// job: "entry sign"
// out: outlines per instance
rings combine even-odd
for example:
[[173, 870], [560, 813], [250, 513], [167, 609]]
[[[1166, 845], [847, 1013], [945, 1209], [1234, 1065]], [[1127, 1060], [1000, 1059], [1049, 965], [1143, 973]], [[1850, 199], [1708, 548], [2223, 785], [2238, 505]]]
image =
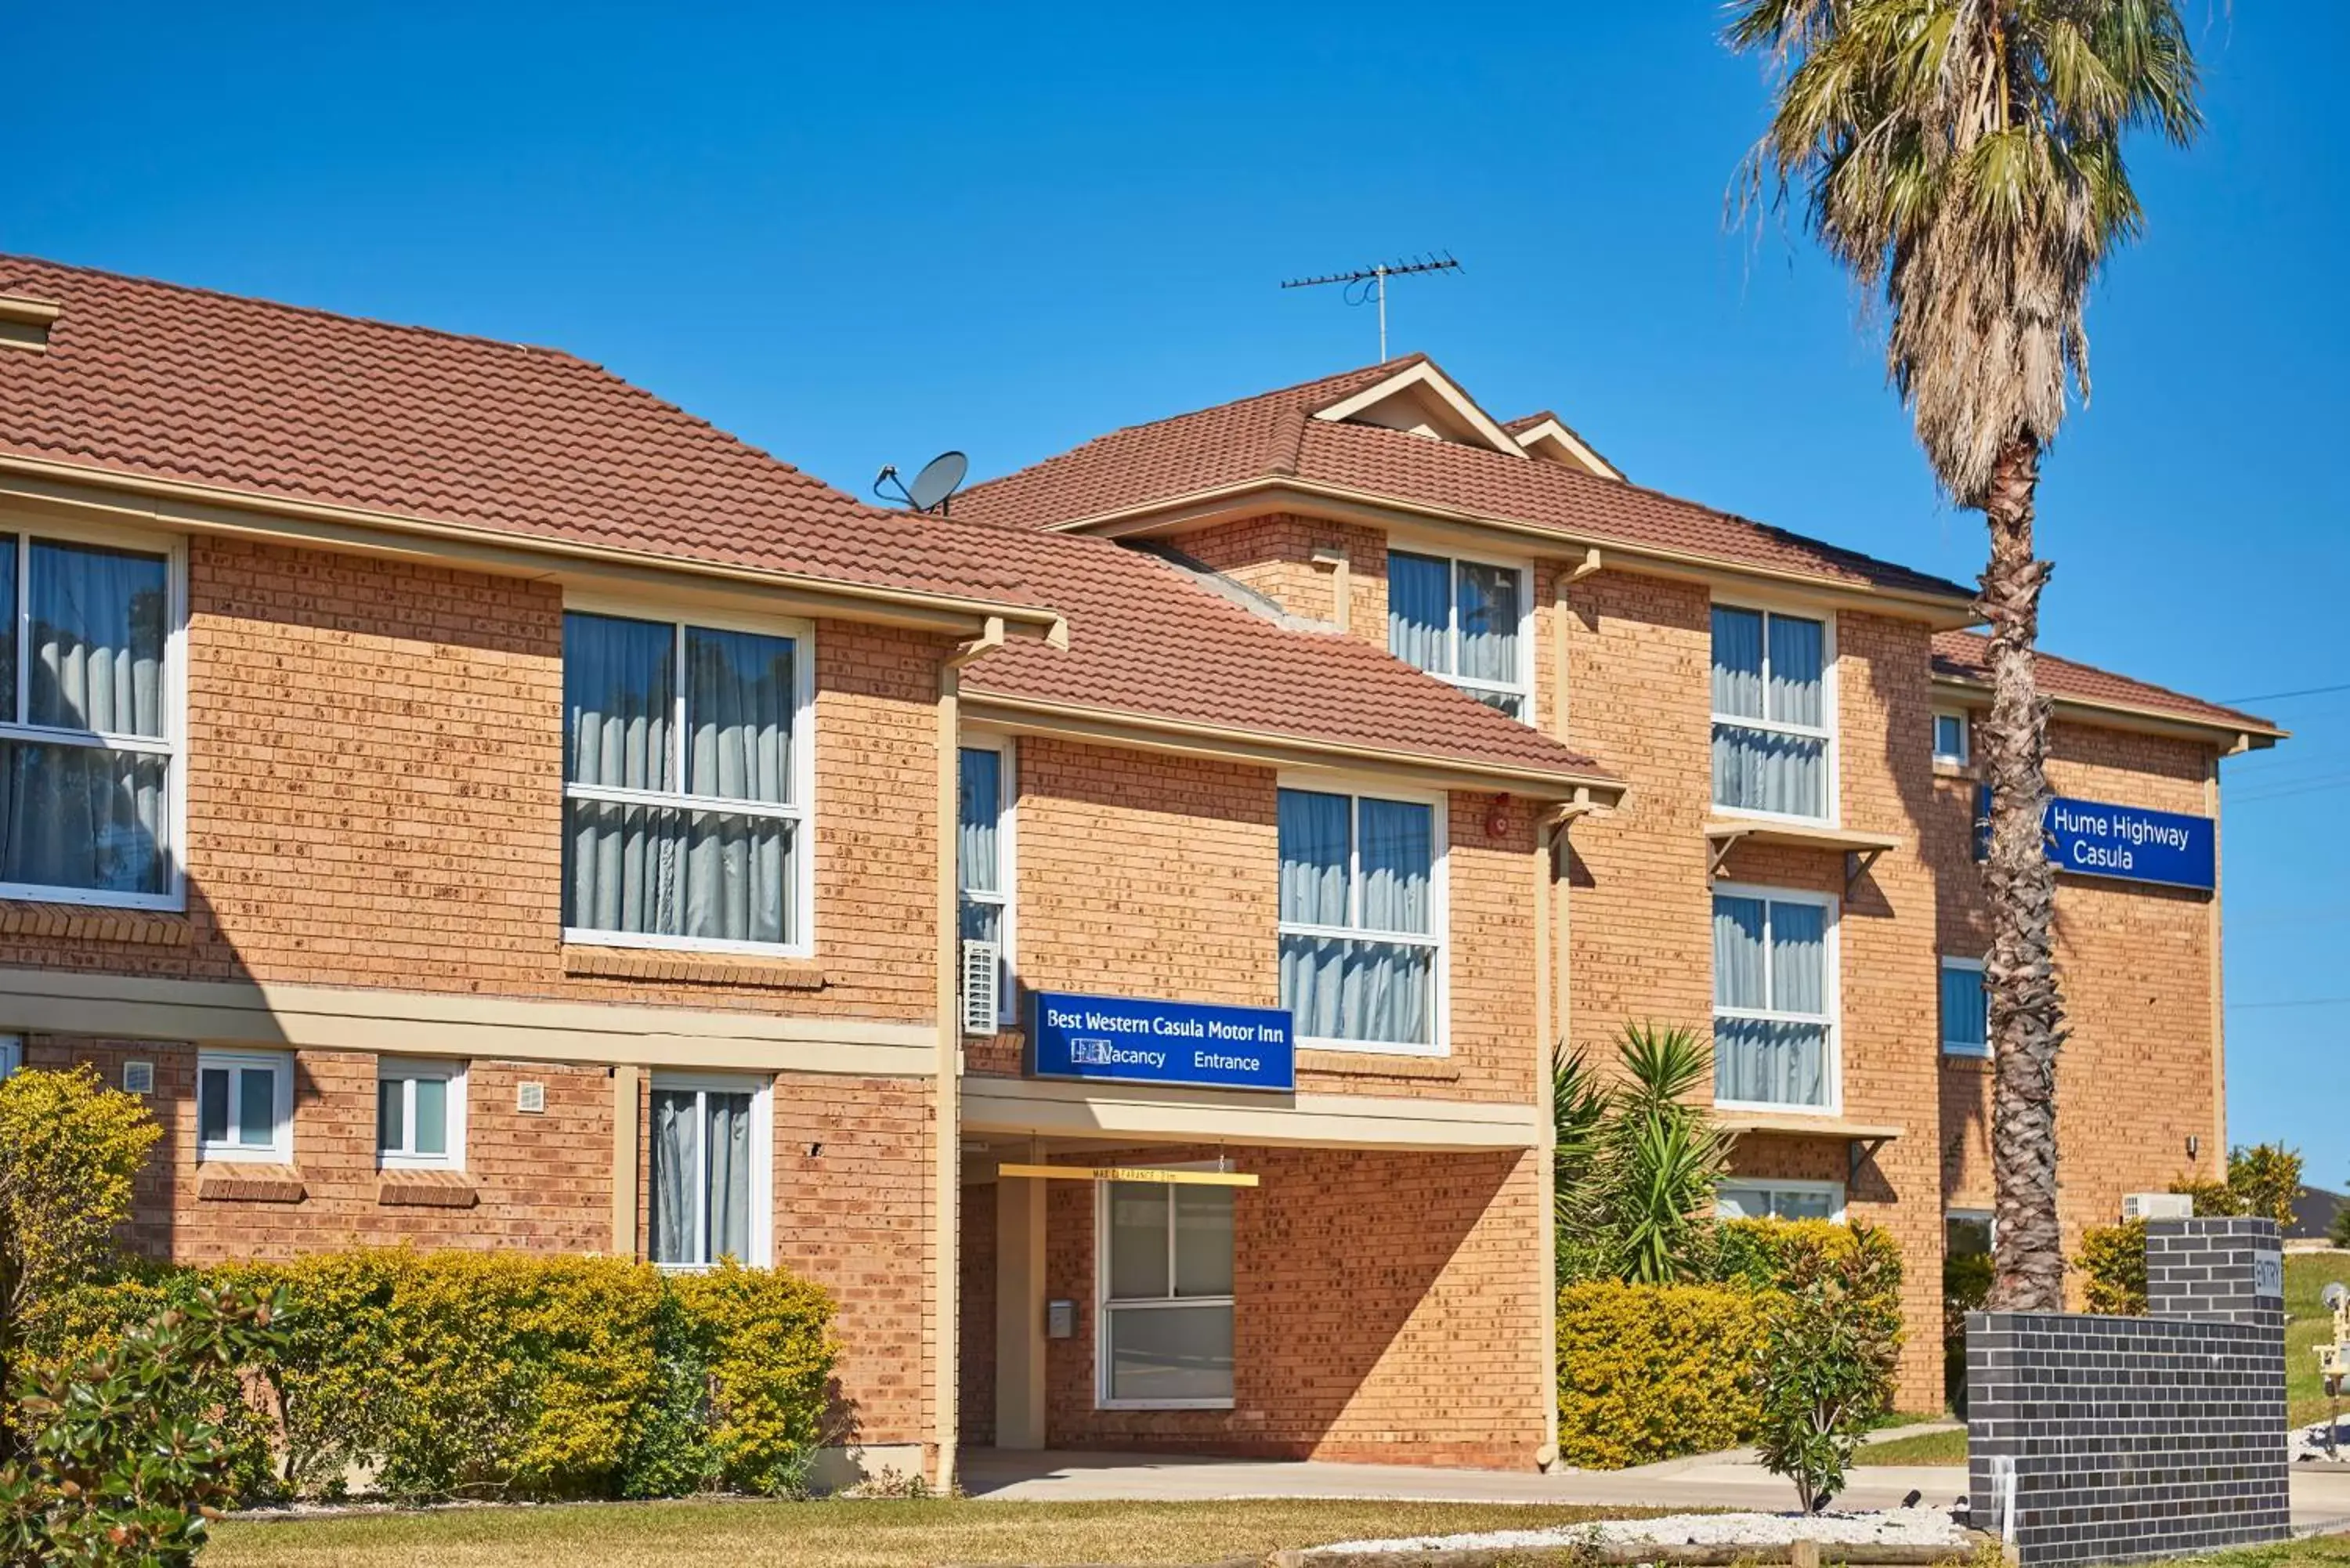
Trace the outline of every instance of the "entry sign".
[[1033, 993], [1028, 1068], [1033, 1076], [1281, 1092], [1295, 1089], [1294, 1020], [1287, 1010], [1232, 1007], [1157, 1000], [1036, 992]]
[[[2043, 838], [2048, 857], [2064, 872], [2210, 890], [2216, 884], [2216, 827], [2211, 818], [2059, 796], [2051, 801], [2044, 818]], [[1979, 793], [1977, 852], [1979, 858], [1987, 849], [1991, 795], [1987, 786]]]

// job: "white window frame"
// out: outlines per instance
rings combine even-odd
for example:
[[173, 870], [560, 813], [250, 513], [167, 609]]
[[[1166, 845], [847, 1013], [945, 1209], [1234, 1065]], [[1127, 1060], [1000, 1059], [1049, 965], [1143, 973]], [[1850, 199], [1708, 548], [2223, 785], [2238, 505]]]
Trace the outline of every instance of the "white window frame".
[[[650, 1076], [650, 1090], [752, 1095], [750, 1204], [747, 1246], [751, 1255], [738, 1260], [745, 1267], [772, 1267], [775, 1200], [774, 1146], [775, 1120], [772, 1075], [656, 1072]], [[707, 1117], [701, 1101], [697, 1099], [696, 1173], [693, 1186], [697, 1206], [693, 1235], [707, 1238], [706, 1206]], [[704, 1273], [717, 1267], [718, 1258], [696, 1262], [655, 1263], [663, 1272]], [[646, 1177], [650, 1189], [655, 1150], [650, 1116], [646, 1122]], [[652, 1224], [648, 1211], [646, 1246], [650, 1258]]]
[[1984, 959], [1943, 956], [1939, 961], [1937, 973], [1937, 1033], [1940, 1054], [1950, 1057], [1975, 1060], [1988, 1060], [1991, 1054], [1986, 1023], [1986, 1038], [1982, 1045], [1951, 1042], [1947, 1033], [1947, 1021], [1943, 1016], [1941, 989], [1943, 972], [1954, 970], [1974, 971], [1980, 981], [1985, 969]]
[[[1932, 711], [1933, 732], [1930, 743], [1932, 761], [1937, 763], [1961, 768], [1971, 765], [1971, 742], [1972, 715], [1967, 709], [1938, 707]], [[1941, 745], [1940, 732], [1943, 721], [1955, 721], [1959, 727], [1959, 749], [1954, 753], [1945, 751]]]
[[[1531, 727], [1536, 727], [1534, 663], [1535, 624], [1533, 568], [1529, 563], [1464, 554], [1439, 545], [1419, 548], [1409, 537], [1389, 540], [1387, 556], [1403, 555], [1444, 562], [1448, 569], [1446, 651], [1452, 671], [1421, 671], [1465, 691], [1517, 697], [1522, 702], [1521, 713], [1508, 716]], [[1516, 574], [1521, 609], [1516, 639], [1518, 669], [1514, 681], [1503, 682], [1460, 675], [1459, 569], [1463, 564]]]
[[[785, 943], [611, 931], [565, 925], [561, 940], [567, 944], [751, 954], [780, 959], [810, 959], [816, 952], [815, 846], [816, 646], [814, 623], [793, 618], [767, 617], [646, 600], [567, 593], [563, 611], [667, 624], [672, 629], [671, 765], [680, 788], [674, 793], [563, 783], [564, 799], [795, 822], [794, 919], [787, 922], [799, 940]], [[685, 794], [691, 740], [686, 722], [685, 631], [690, 627], [790, 639], [794, 643], [794, 709], [792, 782], [793, 803], [779, 805]]]
[[1721, 1180], [1717, 1190], [1717, 1213], [1719, 1189], [1734, 1189], [1770, 1193], [1783, 1193], [1811, 1195], [1826, 1194], [1833, 1199], [1829, 1222], [1842, 1223], [1847, 1220], [1847, 1196], [1846, 1184], [1840, 1181], [1802, 1179], [1751, 1178], [1733, 1176]]
[[[219, 1051], [205, 1049], [198, 1053], [196, 1085], [191, 1108], [196, 1118], [196, 1148], [198, 1162], [291, 1165], [294, 1158], [294, 1056], [290, 1052]], [[272, 1142], [265, 1146], [249, 1146], [240, 1143], [243, 1071], [266, 1067], [274, 1072], [274, 1124]], [[202, 1084], [205, 1072], [224, 1071], [231, 1075], [227, 1106], [229, 1118], [226, 1141], [205, 1141], [202, 1135]]]
[[[1768, 906], [1772, 903], [1798, 903], [1816, 906], [1825, 910], [1823, 940], [1825, 1016], [1782, 1012], [1777, 1010], [1727, 1007], [1714, 1001], [1710, 1017], [1716, 1020], [1726, 1017], [1744, 1021], [1826, 1025], [1825, 1072], [1829, 1092], [1827, 1105], [1814, 1106], [1779, 1102], [1715, 1099], [1716, 1108], [1830, 1118], [1841, 1116], [1843, 1105], [1841, 1069], [1840, 900], [1834, 896], [1805, 889], [1723, 881], [1713, 884], [1712, 896], [1760, 899], [1765, 902], [1765, 974], [1770, 972], [1770, 954], [1775, 943]], [[1712, 979], [1709, 943], [1709, 980]]]
[[[1840, 826], [1840, 763], [1837, 616], [1835, 610], [1718, 596], [1710, 602], [1708, 618], [1709, 659], [1706, 669], [1709, 724], [1709, 799], [1713, 814], [1742, 818], [1832, 826]], [[1763, 618], [1762, 679], [1766, 694], [1771, 676], [1769, 622], [1773, 618], [1811, 621], [1822, 627], [1822, 727], [1813, 727], [1768, 719], [1725, 714], [1713, 710], [1712, 689], [1711, 609], [1721, 608], [1761, 614]], [[1825, 741], [1823, 815], [1815, 816], [1731, 805], [1711, 799], [1711, 751], [1712, 727], [1724, 726]]]
[[[0, 722], [0, 740], [162, 756], [166, 761], [163, 841], [158, 847], [166, 866], [166, 888], [160, 893], [131, 893], [0, 881], [0, 899], [178, 912], [186, 909], [186, 881], [182, 849], [186, 841], [186, 628], [188, 618], [187, 545], [184, 537], [87, 523], [62, 528], [10, 514], [0, 516], [0, 531], [16, 535], [14, 559], [17, 597], [16, 625], [5, 634], [15, 638], [17, 656], [16, 690], [0, 699], [10, 704]], [[104, 546], [164, 556], [167, 565], [168, 614], [161, 679], [165, 734], [161, 738], [108, 732], [84, 731], [13, 722], [16, 715], [28, 713], [31, 667], [29, 564], [35, 539], [58, 544]]]
[[22, 1068], [24, 1054], [22, 1037], [15, 1034], [0, 1035], [0, 1080], [5, 1080]]
[[[381, 1147], [380, 1099], [378, 1111], [377, 1156], [380, 1169], [464, 1169], [468, 1064], [463, 1060], [393, 1057], [378, 1058], [379, 1096], [385, 1080], [402, 1081], [402, 1125], [409, 1148], [391, 1151]], [[440, 1155], [414, 1153], [416, 1080], [432, 1078], [447, 1084], [446, 1154]]]
[[997, 847], [999, 888], [993, 891], [973, 890], [964, 884], [960, 858], [957, 863], [957, 898], [992, 905], [998, 909], [999, 951], [998, 1019], [1006, 1027], [1017, 1023], [1015, 950], [1016, 860], [1016, 756], [1014, 741], [1009, 736], [982, 735], [962, 738], [959, 745], [958, 766], [961, 751], [988, 751], [998, 754]]
[[[1348, 887], [1349, 920], [1358, 919], [1361, 890], [1359, 808], [1362, 798], [1427, 806], [1431, 814], [1430, 893], [1430, 932], [1423, 935], [1354, 926], [1331, 926], [1278, 919], [1274, 956], [1277, 983], [1281, 937], [1296, 936], [1426, 947], [1433, 950], [1430, 1042], [1424, 1044], [1353, 1040], [1297, 1034], [1295, 1048], [1357, 1054], [1441, 1057], [1450, 1056], [1449, 795], [1413, 790], [1356, 775], [1326, 775], [1284, 772], [1277, 776], [1277, 790], [1346, 795], [1350, 801]], [[1279, 850], [1275, 830], [1275, 874], [1278, 880]]]
[[[1167, 1235], [1170, 1294], [1164, 1298], [1113, 1301], [1109, 1293], [1111, 1238], [1109, 1204], [1112, 1181], [1095, 1182], [1096, 1288], [1095, 1339], [1096, 1408], [1106, 1410], [1233, 1409], [1235, 1398], [1153, 1399], [1115, 1398], [1111, 1394], [1111, 1318], [1113, 1311], [1149, 1311], [1173, 1307], [1221, 1306], [1234, 1314], [1235, 1381], [1238, 1374], [1237, 1298], [1237, 1199], [1234, 1204], [1234, 1294], [1221, 1296], [1174, 1296], [1177, 1234], [1172, 1203], [1179, 1184], [1163, 1184], [1168, 1196]], [[1160, 1163], [1156, 1168], [1194, 1170], [1222, 1169], [1219, 1161], [1192, 1161], [1177, 1164]]]

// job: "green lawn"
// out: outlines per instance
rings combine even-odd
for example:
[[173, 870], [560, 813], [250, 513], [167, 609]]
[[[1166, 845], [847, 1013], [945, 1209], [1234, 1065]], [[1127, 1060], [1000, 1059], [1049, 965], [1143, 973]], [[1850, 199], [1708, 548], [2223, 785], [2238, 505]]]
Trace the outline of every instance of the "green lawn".
[[672, 1568], [677, 1563], [703, 1563], [735, 1568], [929, 1568], [939, 1563], [1186, 1564], [1350, 1540], [1555, 1525], [1653, 1514], [1650, 1511], [1540, 1504], [1458, 1504], [1312, 1500], [1165, 1502], [1040, 1503], [946, 1499], [918, 1501], [660, 1503], [445, 1511], [289, 1522], [225, 1522], [203, 1559], [203, 1568], [477, 1568], [526, 1562], [537, 1568]]
[[1967, 1460], [1967, 1435], [1963, 1429], [1923, 1434], [1862, 1445], [1855, 1454], [1855, 1465], [1964, 1465]]
[[2287, 1326], [2286, 1336], [2288, 1421], [2296, 1428], [2324, 1419], [2329, 1407], [2317, 1370], [2314, 1346], [2332, 1341], [2332, 1323], [2319, 1298], [2326, 1282], [2338, 1280], [2350, 1284], [2350, 1253], [2331, 1251], [2317, 1253], [2287, 1253], [2284, 1262]]

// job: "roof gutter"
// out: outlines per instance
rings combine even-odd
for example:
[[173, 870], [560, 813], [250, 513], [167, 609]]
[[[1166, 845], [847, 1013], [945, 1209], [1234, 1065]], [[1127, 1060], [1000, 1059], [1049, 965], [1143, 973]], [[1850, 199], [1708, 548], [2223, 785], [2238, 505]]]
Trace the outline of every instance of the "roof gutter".
[[1439, 788], [1489, 788], [1545, 801], [1570, 801], [1587, 806], [1614, 806], [1627, 788], [1622, 781], [1600, 772], [1558, 771], [1303, 737], [1278, 732], [1247, 730], [1084, 704], [1066, 703], [987, 690], [967, 680], [962, 691], [965, 714], [1009, 728], [1266, 765], [1369, 767]]
[[1862, 600], [1884, 613], [1905, 613], [1947, 630], [1980, 624], [1972, 597], [1893, 588], [1633, 542], [1593, 531], [1571, 530], [1443, 507], [1282, 475], [1265, 475], [1201, 492], [1046, 525], [1043, 532], [1087, 532], [1114, 538], [1184, 524], [1217, 522], [1253, 514], [1265, 504], [1295, 501], [1317, 504], [1326, 514], [1380, 524], [1430, 519], [1490, 535], [1498, 533], [1538, 543], [1561, 555], [1597, 547], [1614, 556], [1665, 568], [1667, 574], [1792, 586], [1822, 597]]
[[143, 518], [197, 531], [275, 539], [300, 545], [460, 558], [507, 571], [546, 573], [551, 560], [619, 576], [703, 578], [786, 596], [808, 607], [856, 618], [889, 619], [970, 635], [983, 632], [992, 619], [1061, 648], [1067, 645], [1066, 619], [1054, 609], [726, 564], [693, 557], [586, 544], [502, 529], [129, 473], [103, 468], [0, 453], [0, 498]]

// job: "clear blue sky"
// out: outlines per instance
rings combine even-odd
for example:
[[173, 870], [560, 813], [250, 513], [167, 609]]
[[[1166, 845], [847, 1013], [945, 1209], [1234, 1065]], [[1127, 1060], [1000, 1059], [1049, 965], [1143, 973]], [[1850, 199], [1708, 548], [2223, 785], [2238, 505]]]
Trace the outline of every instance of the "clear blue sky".
[[[1278, 280], [1444, 246], [1465, 272], [1397, 286], [1395, 350], [1429, 349], [1501, 415], [1552, 406], [1639, 481], [1967, 580], [1980, 566], [1980, 520], [1939, 505], [1844, 285], [1798, 235], [1726, 235], [1722, 194], [1763, 110], [1759, 70], [1716, 46], [1711, 5], [1104, 7], [751, 7], [395, 6], [33, 6], [13, 17], [0, 247], [385, 317], [570, 348], [858, 493], [879, 464], [962, 446], [985, 475], [1105, 430], [1375, 358], [1371, 314]], [[2342, 253], [2350, 182], [2335, 64], [2350, 51], [2350, 8], [2332, 0], [2189, 1], [2207, 72], [2210, 132], [2190, 155], [2145, 144], [2135, 160], [2151, 230], [2113, 269], [2091, 312], [2097, 396], [2068, 426], [2042, 493], [2043, 546], [2057, 562], [2045, 646], [2220, 700], [2350, 682], [2340, 628], [2346, 570]], [[2318, 1182], [2350, 1181], [2343, 1041], [2350, 1027], [2350, 691], [2259, 703], [2300, 733], [2282, 750], [2230, 763], [2226, 841], [2231, 1129], [2296, 1143]]]

